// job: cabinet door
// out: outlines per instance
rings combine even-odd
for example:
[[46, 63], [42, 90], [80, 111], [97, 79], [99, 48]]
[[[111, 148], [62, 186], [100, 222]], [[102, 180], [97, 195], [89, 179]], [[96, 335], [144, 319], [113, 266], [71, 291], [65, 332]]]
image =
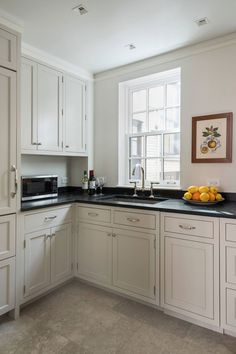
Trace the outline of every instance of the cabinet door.
[[52, 283], [57, 283], [63, 280], [68, 277], [72, 274], [72, 229], [71, 224], [66, 224], [61, 226], [56, 227], [51, 229], [51, 279]]
[[155, 235], [148, 234], [124, 230], [114, 229], [113, 234], [113, 285], [128, 291], [151, 298], [155, 298]]
[[37, 292], [46, 287], [50, 284], [50, 239], [51, 235], [50, 233], [50, 229], [40, 231], [25, 235], [25, 291], [25, 296], [27, 296]]
[[0, 140], [0, 215], [14, 213], [16, 210], [16, 189], [15, 185], [16, 173], [15, 169], [16, 163], [16, 73], [0, 67]]
[[8, 215], [0, 217], [0, 260], [2, 260], [11, 257], [15, 255], [15, 240], [16, 222], [15, 224], [16, 216], [14, 215]]
[[112, 246], [112, 229], [110, 228], [87, 224], [85, 223], [80, 223], [78, 229], [77, 252], [78, 271], [78, 275], [89, 280], [94, 280], [100, 283], [105, 284], [111, 284], [111, 274], [112, 262], [111, 258]]
[[77, 153], [85, 152], [85, 83], [73, 77], [67, 76], [65, 79], [65, 137], [64, 139], [65, 143], [64, 145], [65, 151]]
[[22, 58], [21, 75], [21, 146], [22, 150], [36, 150], [38, 141], [37, 134], [37, 64], [34, 62], [24, 58]]
[[15, 305], [15, 257], [0, 261], [0, 285], [1, 283], [0, 290], [0, 315], [9, 311], [13, 309]]
[[214, 246], [209, 244], [169, 237], [165, 237], [164, 272], [164, 307], [171, 308], [177, 312], [182, 310], [186, 312], [192, 313], [212, 319], [214, 318]]
[[13, 34], [5, 30], [1, 29], [0, 30], [0, 65], [9, 69], [16, 70], [17, 62], [17, 57], [16, 59], [17, 53], [17, 40], [16, 35]]
[[38, 65], [38, 134], [38, 150], [55, 151], [62, 151], [62, 74], [52, 69], [42, 65]]

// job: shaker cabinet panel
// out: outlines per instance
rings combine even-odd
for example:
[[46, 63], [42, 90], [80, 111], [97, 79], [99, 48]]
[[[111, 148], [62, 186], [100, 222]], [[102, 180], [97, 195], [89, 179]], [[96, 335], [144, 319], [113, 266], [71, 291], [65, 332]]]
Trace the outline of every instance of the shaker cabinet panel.
[[9, 258], [15, 255], [15, 245], [16, 239], [15, 241], [16, 235], [16, 216], [13, 214], [9, 215], [3, 216], [0, 217], [0, 261], [4, 259]]
[[15, 305], [15, 258], [13, 257], [2, 261], [0, 261], [0, 285], [1, 283], [0, 290], [0, 315], [1, 315], [13, 309]]
[[0, 30], [0, 66], [13, 70], [17, 70], [17, 36], [5, 30], [1, 29]]

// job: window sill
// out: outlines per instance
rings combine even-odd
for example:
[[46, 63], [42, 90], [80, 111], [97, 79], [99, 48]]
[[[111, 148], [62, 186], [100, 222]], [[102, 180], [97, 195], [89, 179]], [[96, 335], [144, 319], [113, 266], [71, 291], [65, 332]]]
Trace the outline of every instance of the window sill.
[[[182, 188], [178, 185], [179, 186], [173, 185], [158, 185], [155, 187], [154, 185], [153, 189], [156, 190], [182, 190]], [[134, 187], [131, 184], [127, 185], [123, 184], [119, 184], [115, 187], [120, 188], [127, 188], [131, 189]], [[146, 191], [150, 190], [150, 186], [146, 187], [145, 187], [144, 191], [145, 189]], [[139, 184], [138, 186], [137, 184], [137, 188], [140, 188]]]

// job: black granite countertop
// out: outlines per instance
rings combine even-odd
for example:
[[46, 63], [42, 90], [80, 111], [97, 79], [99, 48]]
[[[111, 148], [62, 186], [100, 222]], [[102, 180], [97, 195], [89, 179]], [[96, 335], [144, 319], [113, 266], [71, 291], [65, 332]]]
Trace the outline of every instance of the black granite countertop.
[[71, 192], [59, 194], [58, 198], [44, 199], [45, 200], [23, 202], [21, 206], [21, 211], [27, 211], [73, 203], [75, 202], [88, 204], [113, 206], [129, 208], [150, 210], [186, 214], [192, 214], [206, 216], [217, 217], [232, 218], [236, 218], [236, 201], [225, 201], [221, 203], [215, 205], [209, 206], [196, 206], [185, 203], [182, 199], [174, 199], [170, 198], [166, 200], [162, 201], [157, 200], [157, 204], [147, 204], [142, 200], [141, 202], [137, 200], [136, 202], [121, 201], [109, 199], [113, 195], [107, 195], [104, 197], [97, 196], [99, 197], [84, 195], [78, 192], [71, 193]]

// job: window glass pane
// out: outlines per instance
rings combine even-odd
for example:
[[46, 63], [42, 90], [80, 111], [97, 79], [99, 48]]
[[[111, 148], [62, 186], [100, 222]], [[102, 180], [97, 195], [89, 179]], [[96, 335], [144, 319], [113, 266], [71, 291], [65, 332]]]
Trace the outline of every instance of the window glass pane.
[[157, 110], [159, 111], [155, 111], [149, 112], [149, 130], [150, 132], [154, 131], [163, 130], [164, 128], [164, 110]]
[[146, 90], [141, 90], [133, 93], [133, 112], [145, 111], [146, 109]]
[[180, 125], [180, 109], [178, 108], [170, 108], [166, 110], [166, 129], [178, 129]]
[[174, 133], [176, 134], [165, 134], [164, 137], [164, 155], [179, 155], [180, 153], [180, 134], [178, 133]]
[[141, 137], [133, 137], [131, 138], [130, 139], [130, 157], [142, 157], [143, 155], [143, 138]]
[[180, 161], [178, 160], [169, 160], [165, 159], [164, 162], [164, 180], [169, 181], [180, 180]]
[[150, 88], [149, 91], [149, 107], [150, 111], [152, 109], [162, 108], [164, 105], [164, 86], [156, 86], [158, 87]]
[[149, 157], [157, 157], [161, 156], [161, 152], [162, 148], [161, 143], [161, 135], [157, 135], [155, 136], [147, 136], [146, 141], [146, 156]]
[[141, 170], [137, 168], [135, 172], [134, 169], [136, 166], [138, 164], [142, 166], [143, 166], [144, 162], [143, 159], [130, 159], [129, 162], [129, 179], [132, 180], [140, 180], [141, 178], [140, 171]]
[[141, 113], [137, 114], [133, 114], [132, 125], [132, 132], [135, 133], [144, 132], [146, 129], [146, 113]]
[[175, 83], [171, 83], [167, 84], [167, 106], [169, 107], [176, 106], [180, 104], [180, 83], [178, 82], [173, 82]]
[[156, 182], [160, 181], [161, 177], [161, 159], [147, 159], [146, 162], [146, 180]]

